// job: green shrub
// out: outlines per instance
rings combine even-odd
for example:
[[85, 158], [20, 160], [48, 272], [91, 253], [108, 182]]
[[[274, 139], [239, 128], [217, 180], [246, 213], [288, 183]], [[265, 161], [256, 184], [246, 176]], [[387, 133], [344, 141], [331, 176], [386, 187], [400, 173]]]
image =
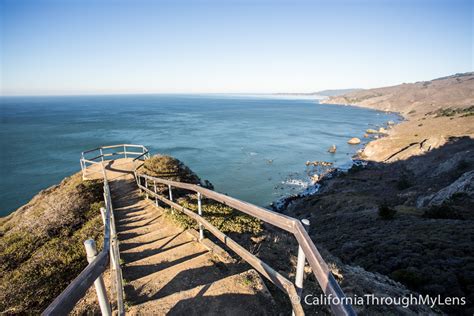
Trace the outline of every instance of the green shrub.
[[457, 170], [459, 171], [463, 171], [467, 170], [470, 166], [469, 162], [467, 162], [467, 161], [463, 159], [464, 160], [459, 161], [458, 165], [457, 166]]
[[400, 190], [404, 190], [411, 187], [412, 185], [412, 184], [409, 179], [407, 175], [406, 174], [402, 174], [399, 178], [398, 182], [397, 183], [397, 188]]
[[[222, 232], [227, 233], [247, 233], [256, 234], [262, 232], [262, 224], [260, 220], [238, 211], [230, 207], [211, 200], [202, 200], [202, 207], [203, 217]], [[185, 228], [198, 228], [197, 222], [181, 212], [175, 211], [174, 214], [168, 213], [169, 216], [181, 226]], [[197, 213], [197, 200], [189, 196], [188, 197], [179, 199], [178, 203], [182, 206]]]
[[378, 209], [378, 214], [381, 219], [386, 220], [390, 220], [394, 218], [396, 214], [396, 210], [390, 207], [386, 204], [385, 203], [381, 205], [380, 205]]
[[462, 117], [466, 117], [474, 115], [474, 105], [471, 106], [466, 108], [451, 108], [439, 109], [436, 111], [434, 113], [436, 117], [452, 117], [456, 115], [460, 115]]
[[362, 164], [353, 164], [349, 170], [348, 171], [349, 174], [353, 174], [357, 173], [361, 171], [365, 168]]
[[449, 206], [449, 202], [445, 202], [440, 205], [433, 206], [424, 211], [423, 217], [427, 218], [438, 219], [464, 219], [464, 217], [458, 212], [457, 212], [455, 208], [450, 205]]
[[426, 278], [425, 278], [415, 271], [413, 271], [409, 269], [399, 269], [391, 273], [391, 277], [395, 280], [406, 285], [407, 286], [413, 289], [416, 289], [423, 285], [426, 281]]

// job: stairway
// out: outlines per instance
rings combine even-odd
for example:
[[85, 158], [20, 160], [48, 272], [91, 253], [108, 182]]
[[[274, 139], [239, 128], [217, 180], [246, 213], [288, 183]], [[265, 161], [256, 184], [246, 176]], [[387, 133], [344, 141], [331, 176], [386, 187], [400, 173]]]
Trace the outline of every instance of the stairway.
[[177, 226], [164, 216], [164, 210], [155, 206], [154, 202], [141, 197], [131, 174], [127, 173], [113, 179], [110, 184], [121, 254], [127, 315], [211, 315], [215, 314], [236, 315], [261, 315], [274, 314], [273, 301], [259, 276], [254, 270], [250, 270], [246, 264], [222, 262], [190, 234]]

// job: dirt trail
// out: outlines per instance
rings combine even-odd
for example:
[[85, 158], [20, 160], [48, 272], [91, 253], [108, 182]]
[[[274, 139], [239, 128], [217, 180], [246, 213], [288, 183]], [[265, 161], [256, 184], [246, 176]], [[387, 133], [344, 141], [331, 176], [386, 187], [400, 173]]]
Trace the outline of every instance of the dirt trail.
[[109, 163], [107, 171], [110, 184], [121, 253], [127, 310], [129, 315], [198, 314], [218, 314], [235, 315], [240, 314], [263, 315], [272, 313], [272, 300], [268, 296], [258, 275], [243, 264], [225, 264], [220, 261], [188, 233], [175, 225], [166, 218], [164, 209], [155, 206], [155, 202], [141, 197], [132, 175], [129, 171], [133, 167], [133, 162], [123, 159]]

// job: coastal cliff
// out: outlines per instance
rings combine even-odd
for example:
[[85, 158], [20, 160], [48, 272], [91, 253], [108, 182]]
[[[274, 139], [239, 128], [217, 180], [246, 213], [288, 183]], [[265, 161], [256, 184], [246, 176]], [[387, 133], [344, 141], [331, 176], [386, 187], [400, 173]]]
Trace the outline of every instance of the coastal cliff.
[[347, 172], [333, 171], [319, 181], [319, 191], [313, 195], [298, 196], [287, 199], [279, 211], [298, 218], [308, 218], [317, 229], [310, 232], [312, 239], [346, 264], [360, 266], [368, 271], [384, 275], [419, 293], [443, 297], [464, 297], [467, 303], [462, 306], [439, 306], [443, 312], [472, 314], [474, 310], [474, 245], [472, 233], [474, 229], [474, 178], [474, 73], [465, 73], [429, 81], [384, 88], [357, 91], [341, 96], [328, 98], [324, 103], [337, 104], [348, 104], [401, 113], [406, 120], [382, 133], [367, 134], [367, 137], [381, 137], [370, 142], [359, 156], [367, 162], [355, 165]]
[[373, 141], [368, 144], [362, 154], [362, 158], [375, 161], [393, 161], [421, 154], [446, 144], [451, 137], [459, 137], [466, 136], [474, 138], [474, 73], [470, 72], [426, 81], [374, 89], [360, 90], [339, 96], [332, 97], [319, 102], [330, 104], [343, 104], [354, 105], [384, 111], [398, 112], [406, 120], [386, 131], [387, 136]]

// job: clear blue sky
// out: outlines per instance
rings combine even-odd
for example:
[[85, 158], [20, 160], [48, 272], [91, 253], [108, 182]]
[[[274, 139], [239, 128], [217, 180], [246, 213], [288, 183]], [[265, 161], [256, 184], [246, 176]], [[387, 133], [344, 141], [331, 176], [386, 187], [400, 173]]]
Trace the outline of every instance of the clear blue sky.
[[358, 87], [367, 88], [430, 79], [455, 73], [473, 71], [473, 1], [419, 1], [415, 0], [397, 1], [196, 1], [107, 1], [71, 0], [43, 1], [1, 0], [1, 91], [5, 95], [108, 93], [295, 92], [308, 92], [323, 89]]

